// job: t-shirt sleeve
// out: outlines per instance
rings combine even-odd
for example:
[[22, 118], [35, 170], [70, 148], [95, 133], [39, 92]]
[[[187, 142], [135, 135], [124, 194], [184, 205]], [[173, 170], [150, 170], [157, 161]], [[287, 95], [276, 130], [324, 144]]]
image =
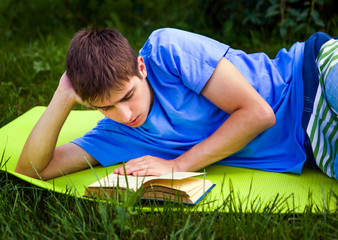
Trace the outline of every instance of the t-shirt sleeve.
[[158, 68], [154, 71], [163, 76], [158, 76], [158, 79], [167, 79], [166, 74], [172, 74], [182, 81], [184, 85], [199, 94], [202, 89], [213, 73], [218, 63], [227, 52], [229, 48], [229, 46], [207, 37], [197, 34], [181, 30], [168, 28], [166, 28], [157, 30], [152, 33], [143, 47], [140, 51], [140, 56], [146, 58], [152, 68]]

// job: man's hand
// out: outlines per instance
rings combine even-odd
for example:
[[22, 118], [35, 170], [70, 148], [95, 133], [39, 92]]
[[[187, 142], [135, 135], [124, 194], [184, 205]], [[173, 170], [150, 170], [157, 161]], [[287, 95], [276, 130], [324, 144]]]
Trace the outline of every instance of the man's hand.
[[67, 72], [64, 72], [60, 79], [58, 87], [56, 91], [59, 93], [63, 94], [67, 94], [69, 96], [73, 103], [73, 105], [77, 104], [81, 104], [87, 106], [87, 107], [89, 106], [86, 102], [82, 101], [81, 97], [76, 93], [66, 73]]
[[[133, 159], [125, 163], [126, 174], [128, 175], [139, 176], [158, 176], [175, 171], [175, 172], [180, 171], [178, 167], [177, 163], [175, 159], [171, 160], [167, 160], [160, 158], [147, 155], [142, 157]], [[114, 170], [114, 173], [123, 175], [125, 174], [124, 169], [122, 164], [120, 167]]]

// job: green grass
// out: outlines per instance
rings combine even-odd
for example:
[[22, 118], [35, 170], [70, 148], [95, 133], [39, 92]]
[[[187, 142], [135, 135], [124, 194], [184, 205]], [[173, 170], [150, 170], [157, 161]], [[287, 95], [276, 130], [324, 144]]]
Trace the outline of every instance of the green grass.
[[64, 61], [64, 57], [66, 53], [68, 43], [64, 42], [57, 42], [49, 36], [37, 38], [29, 42], [15, 41], [17, 42], [8, 41], [2, 42], [2, 47], [0, 47], [0, 67], [1, 71], [0, 76], [0, 127], [12, 120], [34, 106], [39, 105], [47, 105], [52, 96], [53, 92], [57, 85], [59, 77], [63, 70]]
[[[337, 212], [329, 214], [323, 213], [314, 214], [306, 211], [302, 214], [294, 214], [291, 210], [281, 214], [271, 213], [271, 205], [266, 207], [263, 213], [245, 213], [243, 206], [232, 206], [235, 195], [232, 191], [223, 203], [231, 210], [225, 213], [221, 209], [210, 212], [197, 212], [187, 205], [164, 203], [146, 203], [137, 201], [137, 194], [130, 195], [123, 204], [112, 200], [104, 201], [82, 199], [75, 196], [60, 194], [36, 187], [4, 172], [0, 172], [0, 239], [336, 239], [338, 232], [336, 228], [338, 221], [338, 216]], [[141, 210], [143, 205], [147, 205], [147, 210]], [[278, 199], [283, 202], [283, 197]]]

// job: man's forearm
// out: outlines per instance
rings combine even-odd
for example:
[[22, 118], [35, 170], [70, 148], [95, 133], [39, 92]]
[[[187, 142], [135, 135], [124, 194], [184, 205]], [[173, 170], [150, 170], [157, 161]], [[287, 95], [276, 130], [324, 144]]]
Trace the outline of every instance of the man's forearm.
[[35, 126], [27, 140], [20, 157], [15, 171], [30, 176], [35, 177], [46, 167], [53, 156], [58, 136], [63, 125], [72, 108], [75, 104], [74, 97], [66, 92], [57, 90], [54, 95], [49, 105], [46, 109], [44, 113]]
[[262, 132], [274, 125], [275, 119], [272, 111], [263, 109], [262, 112], [257, 112], [253, 109], [247, 110], [238, 110], [230, 115], [228, 119], [209, 137], [192, 148], [177, 158], [175, 160], [178, 167], [177, 171], [195, 171], [203, 168], [227, 157], [240, 150], [244, 147], [254, 138]]

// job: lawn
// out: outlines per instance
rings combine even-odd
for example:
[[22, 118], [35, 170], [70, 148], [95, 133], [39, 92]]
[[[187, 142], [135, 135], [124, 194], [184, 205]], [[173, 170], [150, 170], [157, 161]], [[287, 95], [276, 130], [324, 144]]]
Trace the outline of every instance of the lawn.
[[[31, 185], [1, 171], [0, 178], [0, 227], [1, 239], [337, 239], [337, 224], [338, 216], [337, 212], [329, 214], [324, 212], [312, 213], [305, 211], [301, 214], [294, 214], [291, 210], [282, 214], [270, 213], [274, 206], [266, 207], [262, 213], [245, 213], [244, 207], [233, 205], [233, 200], [236, 196], [232, 191], [225, 200], [224, 205], [229, 206], [230, 211], [224, 212], [220, 209], [209, 212], [207, 208], [203, 211], [194, 211], [194, 208], [180, 204], [139, 202], [135, 193], [127, 197], [123, 204], [110, 199], [105, 202], [94, 200], [87, 200], [70, 195], [60, 194]], [[277, 201], [283, 201], [282, 197]], [[146, 210], [141, 209], [146, 206]]]

